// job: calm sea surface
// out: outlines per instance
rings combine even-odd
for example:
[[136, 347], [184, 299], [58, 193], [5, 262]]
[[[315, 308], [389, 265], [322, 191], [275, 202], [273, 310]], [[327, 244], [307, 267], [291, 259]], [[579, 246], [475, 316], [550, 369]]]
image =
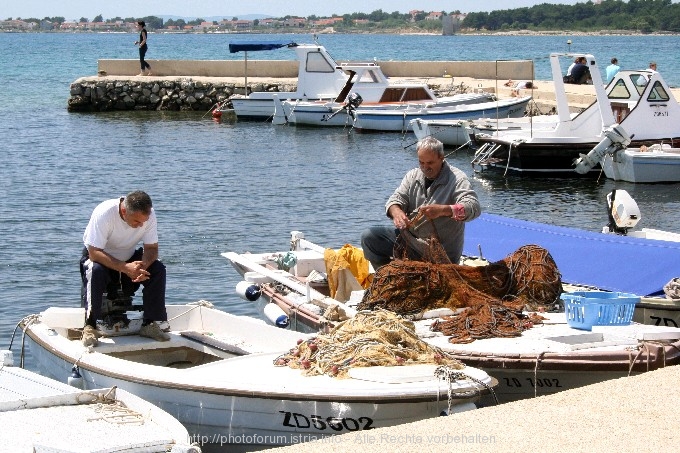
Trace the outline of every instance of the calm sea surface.
[[[77, 306], [79, 302], [78, 261], [83, 230], [96, 203], [138, 188], [151, 194], [159, 219], [161, 255], [168, 269], [168, 304], [205, 299], [234, 314], [257, 314], [234, 294], [237, 274], [219, 253], [286, 249], [290, 230], [302, 230], [310, 240], [337, 248], [348, 242], [357, 245], [363, 228], [386, 221], [382, 206], [407, 170], [417, 165], [412, 135], [386, 134], [350, 134], [342, 130], [309, 129], [253, 123], [219, 124], [200, 114], [146, 112], [130, 113], [72, 114], [66, 111], [70, 83], [80, 77], [96, 74], [98, 58], [137, 58], [134, 34], [10, 34], [0, 34], [0, 146], [2, 150], [0, 212], [0, 347], [6, 348], [15, 325], [22, 317], [50, 306]], [[649, 60], [655, 59], [663, 76], [674, 86], [680, 86], [679, 36], [536, 37], [416, 36], [376, 35], [320, 35], [320, 40], [338, 60], [482, 60], [535, 58], [537, 79], [549, 79], [548, 53], [567, 50], [566, 39], [572, 39], [571, 51], [590, 52], [604, 62], [616, 55], [623, 67], [646, 67]], [[506, 178], [490, 173], [473, 175], [469, 163], [471, 156], [464, 151], [449, 160], [469, 174], [486, 212], [597, 231], [607, 222], [603, 197], [614, 188], [626, 188], [636, 199], [643, 214], [642, 226], [675, 231], [680, 204], [679, 185], [635, 185], [610, 181]], [[311, 42], [311, 36], [168, 35], [150, 34], [148, 59], [218, 59], [243, 58], [227, 51], [232, 39], [285, 39], [302, 43]], [[287, 59], [293, 54], [285, 50], [258, 54], [260, 59]]]

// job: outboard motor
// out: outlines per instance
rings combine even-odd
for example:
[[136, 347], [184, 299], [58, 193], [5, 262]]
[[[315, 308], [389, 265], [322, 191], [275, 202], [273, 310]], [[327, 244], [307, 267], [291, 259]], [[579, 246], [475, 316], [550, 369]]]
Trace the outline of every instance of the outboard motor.
[[363, 99], [358, 93], [352, 92], [347, 96], [346, 101], [342, 108], [338, 110], [326, 118], [323, 118], [322, 121], [328, 121], [338, 114], [342, 112], [346, 112], [348, 117], [351, 117], [353, 121], [356, 119], [355, 114], [356, 109], [363, 103]]
[[587, 155], [581, 154], [579, 158], [575, 159], [574, 163], [576, 172], [580, 174], [586, 174], [597, 165], [606, 154], [612, 154], [617, 151], [626, 148], [631, 142], [633, 136], [629, 136], [625, 130], [620, 125], [616, 124], [608, 128], [604, 132], [605, 136], [602, 141], [591, 150]]
[[640, 211], [636, 202], [625, 190], [614, 190], [607, 195], [607, 211], [609, 222], [603, 229], [603, 233], [612, 233], [620, 235], [626, 235], [629, 229], [635, 227], [641, 218]]
[[355, 110], [362, 104], [363, 100], [363, 99], [358, 93], [354, 92], [353, 92], [348, 95], [347, 100], [348, 109], [351, 110]]

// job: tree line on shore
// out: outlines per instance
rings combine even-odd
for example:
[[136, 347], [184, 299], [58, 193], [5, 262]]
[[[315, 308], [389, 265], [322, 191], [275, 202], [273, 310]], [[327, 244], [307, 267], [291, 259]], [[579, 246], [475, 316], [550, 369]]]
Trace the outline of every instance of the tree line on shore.
[[597, 4], [590, 1], [573, 5], [557, 5], [544, 3], [530, 7], [475, 13], [469, 13], [463, 21], [462, 27], [475, 30], [485, 29], [492, 31], [530, 29], [539, 31], [566, 30], [584, 31], [617, 30], [637, 31], [645, 33], [660, 32], [680, 32], [680, 4], [673, 4], [671, 0], [629, 0], [625, 2], [621, 0], [604, 0]]
[[[536, 31], [552, 31], [565, 30], [589, 32], [598, 31], [632, 31], [645, 33], [662, 32], [680, 32], [680, 3], [673, 4], [671, 0], [603, 0], [597, 4], [590, 1], [568, 5], [544, 3], [530, 7], [463, 14], [459, 11], [446, 12], [442, 10], [442, 16], [455, 14], [461, 21], [456, 31], [461, 32], [531, 30]], [[375, 31], [399, 29], [419, 29], [423, 31], [434, 32], [442, 30], [442, 20], [427, 20], [428, 13], [420, 12], [416, 14], [395, 12], [388, 13], [379, 9], [370, 13], [334, 14], [333, 17], [342, 17], [342, 21], [335, 22], [333, 26], [337, 32], [360, 30]], [[200, 24], [205, 20], [201, 18], [189, 21], [182, 19], [164, 21], [155, 15], [142, 18], [114, 18], [106, 21], [117, 21], [133, 22], [137, 20], [145, 20], [148, 30], [161, 29], [171, 25], [178, 26]], [[64, 22], [64, 17], [44, 18], [57, 23]], [[306, 18], [310, 24], [322, 18], [313, 15]], [[263, 28], [257, 19], [253, 21], [253, 29]], [[100, 14], [93, 21], [104, 21]], [[41, 21], [38, 19], [24, 19], [24, 21]], [[81, 18], [82, 22], [87, 22], [87, 18]], [[286, 15], [282, 20], [290, 18]]]

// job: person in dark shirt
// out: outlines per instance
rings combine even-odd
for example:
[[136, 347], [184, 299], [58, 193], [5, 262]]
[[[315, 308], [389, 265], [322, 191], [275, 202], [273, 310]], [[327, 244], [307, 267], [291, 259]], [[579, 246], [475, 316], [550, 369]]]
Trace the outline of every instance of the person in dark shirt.
[[586, 84], [591, 78], [589, 69], [587, 65], [586, 66], [587, 61], [585, 57], [581, 57], [578, 63], [572, 66], [571, 75], [567, 83], [580, 84]]

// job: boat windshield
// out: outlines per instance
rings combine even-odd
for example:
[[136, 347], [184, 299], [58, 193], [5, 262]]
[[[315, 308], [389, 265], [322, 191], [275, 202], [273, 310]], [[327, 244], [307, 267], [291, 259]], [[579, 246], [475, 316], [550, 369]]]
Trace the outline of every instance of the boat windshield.
[[608, 97], [611, 99], [628, 99], [631, 97], [630, 92], [623, 79], [618, 79], [613, 87], [610, 91]]
[[662, 101], [664, 102], [669, 101], [670, 97], [669, 95], [661, 83], [658, 81], [654, 83], [654, 84], [647, 99], [649, 101]]
[[630, 76], [632, 81], [638, 92], [638, 94], [642, 94], [642, 93], [646, 87], [649, 80], [647, 75], [641, 74], [634, 74]]
[[321, 52], [310, 52], [307, 54], [306, 67], [306, 72], [331, 73], [335, 71], [335, 66], [329, 63], [326, 59]]
[[366, 83], [376, 83], [380, 82], [380, 80], [377, 76], [373, 70], [368, 70], [363, 72], [360, 76], [359, 82]]

